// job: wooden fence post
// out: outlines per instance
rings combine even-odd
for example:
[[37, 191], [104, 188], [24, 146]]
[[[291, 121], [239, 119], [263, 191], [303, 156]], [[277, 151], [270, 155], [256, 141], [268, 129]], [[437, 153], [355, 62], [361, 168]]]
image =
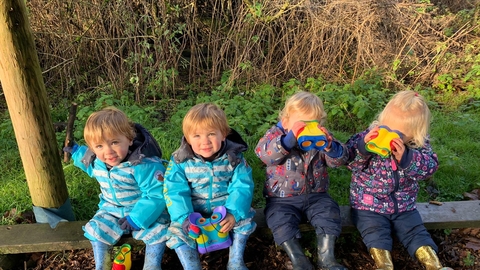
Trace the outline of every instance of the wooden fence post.
[[24, 0], [0, 0], [0, 79], [12, 122], [29, 189], [34, 206], [46, 208], [57, 208], [63, 205], [68, 199], [68, 193], [57, 143], [52, 123], [45, 87], [30, 25]]

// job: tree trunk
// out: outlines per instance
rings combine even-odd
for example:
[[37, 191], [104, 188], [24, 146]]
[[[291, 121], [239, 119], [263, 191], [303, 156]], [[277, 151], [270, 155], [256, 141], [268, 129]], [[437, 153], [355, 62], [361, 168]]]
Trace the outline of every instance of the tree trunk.
[[68, 197], [68, 193], [50, 113], [46, 92], [33, 37], [31, 31], [24, 0], [0, 0], [0, 79], [12, 122], [17, 142], [32, 200], [34, 206], [49, 208], [57, 208], [63, 205]]

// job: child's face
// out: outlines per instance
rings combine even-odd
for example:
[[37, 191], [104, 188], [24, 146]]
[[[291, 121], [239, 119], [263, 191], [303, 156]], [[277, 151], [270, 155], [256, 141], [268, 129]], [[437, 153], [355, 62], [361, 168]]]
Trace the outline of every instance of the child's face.
[[220, 150], [222, 142], [227, 138], [222, 133], [219, 129], [213, 128], [205, 128], [203, 129], [198, 129], [194, 132], [188, 135], [187, 138], [188, 143], [191, 145], [192, 149], [196, 154], [201, 156], [206, 159], [211, 157]]
[[[391, 130], [395, 130], [399, 131], [404, 135], [402, 139], [403, 139], [404, 144], [411, 140], [413, 136], [403, 120], [400, 116], [406, 112], [403, 112], [399, 110], [399, 109], [395, 107], [391, 107], [391, 114], [389, 114], [393, 117], [385, 117], [385, 118], [380, 125], [384, 125], [389, 127]], [[398, 115], [400, 117], [394, 117]]]
[[290, 113], [289, 117], [286, 117], [282, 119], [282, 125], [284, 129], [288, 131], [291, 130], [294, 124], [299, 121], [309, 121], [316, 120], [313, 114], [311, 113], [306, 113], [295, 111], [297, 112]]
[[112, 137], [106, 138], [104, 135], [103, 140], [93, 143], [91, 147], [97, 158], [103, 162], [111, 166], [115, 166], [120, 164], [124, 160], [128, 153], [129, 147], [132, 145], [133, 141], [128, 139], [125, 135], [118, 135]]

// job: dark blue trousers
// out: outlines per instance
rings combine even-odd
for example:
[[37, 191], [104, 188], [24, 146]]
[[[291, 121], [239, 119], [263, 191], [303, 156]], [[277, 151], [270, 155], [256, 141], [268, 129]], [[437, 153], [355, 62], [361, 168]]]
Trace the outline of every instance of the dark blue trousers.
[[375, 248], [391, 251], [393, 244], [393, 234], [400, 241], [407, 250], [411, 257], [415, 258], [415, 253], [418, 248], [422, 246], [431, 246], [436, 252], [438, 248], [423, 224], [420, 214], [416, 209], [412, 211], [389, 215], [376, 213], [371, 211], [367, 211], [352, 209], [351, 212], [353, 222], [359, 231], [368, 250]]
[[332, 199], [328, 193], [312, 193], [298, 196], [283, 198], [267, 198], [266, 206], [264, 211], [267, 224], [273, 234], [275, 242], [279, 245], [288, 240], [295, 237], [300, 238], [301, 236], [299, 228], [300, 223], [308, 222], [315, 228], [316, 234], [326, 234], [339, 236], [341, 232], [341, 219], [339, 205]]

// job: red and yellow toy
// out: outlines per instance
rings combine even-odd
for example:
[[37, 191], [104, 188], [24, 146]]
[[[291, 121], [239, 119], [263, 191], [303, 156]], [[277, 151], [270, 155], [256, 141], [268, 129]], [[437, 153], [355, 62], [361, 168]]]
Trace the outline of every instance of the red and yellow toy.
[[392, 140], [396, 138], [401, 138], [401, 134], [394, 130], [392, 130], [386, 126], [379, 126], [378, 135], [374, 138], [366, 143], [366, 150], [373, 153], [377, 154], [384, 158], [388, 157], [391, 153], [392, 149]]
[[120, 250], [116, 253], [113, 264], [112, 269], [113, 270], [130, 270], [131, 268], [132, 263], [131, 258], [131, 246], [128, 244], [123, 244], [120, 248]]
[[322, 150], [328, 146], [328, 142], [327, 138], [325, 134], [319, 127], [319, 123], [316, 121], [305, 121], [306, 125], [300, 129], [297, 135], [297, 141], [300, 148], [305, 151], [308, 151], [314, 148], [318, 150]]

